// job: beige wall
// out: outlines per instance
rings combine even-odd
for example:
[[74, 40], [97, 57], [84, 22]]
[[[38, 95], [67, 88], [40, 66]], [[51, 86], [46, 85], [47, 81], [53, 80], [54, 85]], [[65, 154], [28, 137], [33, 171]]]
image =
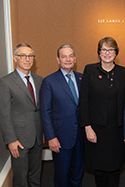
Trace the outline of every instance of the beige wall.
[[103, 37], [108, 36], [114, 37], [118, 43], [120, 48], [120, 53], [118, 57], [116, 62], [122, 65], [125, 65], [124, 59], [125, 39], [125, 24], [119, 23], [98, 23], [98, 19], [113, 20], [119, 19], [124, 21], [125, 17], [125, 0], [110, 0], [106, 1], [94, 0], [43, 0], [33, 0], [35, 1], [27, 0], [11, 0], [12, 29], [13, 45], [14, 46], [20, 42], [27, 42], [32, 46], [35, 51], [36, 56], [35, 65], [33, 69], [34, 72], [40, 75], [45, 76], [57, 70], [58, 66], [56, 60], [56, 51], [59, 46], [65, 43], [70, 43], [75, 47], [76, 51], [77, 60], [76, 71], [82, 72], [85, 65], [89, 63], [93, 63], [98, 61], [97, 54], [97, 44], [99, 40]]

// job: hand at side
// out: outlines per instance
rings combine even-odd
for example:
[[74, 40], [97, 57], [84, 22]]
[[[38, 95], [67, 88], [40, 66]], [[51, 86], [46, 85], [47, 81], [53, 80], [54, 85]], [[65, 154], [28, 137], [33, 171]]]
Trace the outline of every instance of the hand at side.
[[49, 147], [51, 150], [57, 153], [61, 152], [60, 151], [59, 148], [61, 148], [60, 144], [57, 138], [54, 138], [48, 141]]
[[20, 149], [24, 149], [24, 148], [20, 143], [18, 140], [16, 141], [9, 144], [8, 143], [8, 147], [13, 157], [17, 158], [18, 156], [19, 158], [19, 154], [18, 147], [22, 148]]
[[86, 135], [86, 136], [88, 140], [89, 141], [93, 143], [97, 143], [97, 135], [96, 134], [90, 125], [85, 127]]

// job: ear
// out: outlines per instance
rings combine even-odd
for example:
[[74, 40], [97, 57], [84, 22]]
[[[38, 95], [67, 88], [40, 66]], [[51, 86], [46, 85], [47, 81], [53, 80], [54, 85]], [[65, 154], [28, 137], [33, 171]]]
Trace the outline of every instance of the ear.
[[14, 54], [13, 58], [16, 63], [17, 61], [17, 59], [15, 55]]
[[74, 63], [76, 63], [76, 55], [74, 58]]
[[60, 61], [58, 57], [57, 58], [57, 62], [60, 66]]

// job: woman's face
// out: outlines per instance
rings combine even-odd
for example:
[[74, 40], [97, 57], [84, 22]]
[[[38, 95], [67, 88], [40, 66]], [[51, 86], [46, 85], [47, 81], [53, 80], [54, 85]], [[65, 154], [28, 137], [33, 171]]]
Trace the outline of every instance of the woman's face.
[[100, 57], [102, 62], [105, 63], [113, 63], [114, 58], [115, 60], [116, 54], [115, 48], [111, 47], [109, 47], [105, 44], [107, 43], [103, 43], [102, 47], [100, 51]]

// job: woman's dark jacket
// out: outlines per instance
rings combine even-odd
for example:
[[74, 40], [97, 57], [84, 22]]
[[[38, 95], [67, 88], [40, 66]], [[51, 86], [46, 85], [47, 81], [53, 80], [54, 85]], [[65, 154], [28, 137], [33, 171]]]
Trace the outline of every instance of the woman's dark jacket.
[[106, 81], [108, 74], [106, 77], [105, 74], [106, 73], [101, 67], [101, 63], [94, 63], [96, 64], [92, 64], [86, 65], [83, 75], [82, 84], [81, 82], [80, 101], [80, 111], [81, 127], [93, 124], [101, 125], [102, 126], [106, 126], [107, 122], [108, 113], [107, 106], [108, 108], [109, 93], [108, 95], [109, 88], [113, 82], [116, 88], [117, 94], [117, 112], [118, 126], [122, 126], [123, 124], [123, 112], [125, 96], [125, 68], [121, 66], [115, 64], [114, 73], [112, 77], [109, 77], [109, 79], [108, 86]]

